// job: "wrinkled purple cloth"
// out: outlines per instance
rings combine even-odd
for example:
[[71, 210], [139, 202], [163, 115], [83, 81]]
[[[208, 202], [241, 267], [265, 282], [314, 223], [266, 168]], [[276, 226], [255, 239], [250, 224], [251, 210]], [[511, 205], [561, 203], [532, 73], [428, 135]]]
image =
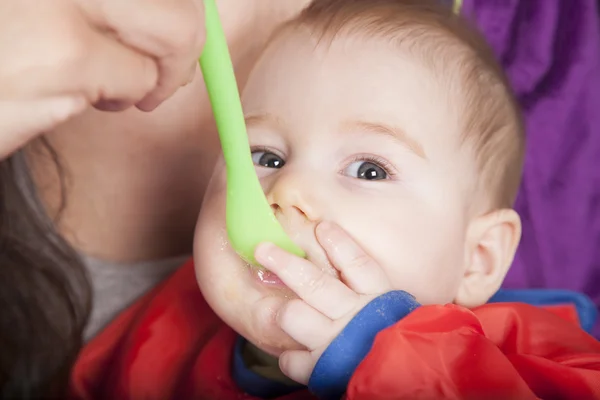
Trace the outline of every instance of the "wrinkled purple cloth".
[[[475, 22], [485, 35], [505, 68], [526, 115], [527, 147], [523, 181], [516, 207], [523, 220], [523, 237], [513, 266], [505, 282], [505, 288], [563, 288], [586, 293], [600, 308], [600, 22], [597, 0], [464, 0], [462, 13]], [[600, 339], [600, 323], [593, 332]]]

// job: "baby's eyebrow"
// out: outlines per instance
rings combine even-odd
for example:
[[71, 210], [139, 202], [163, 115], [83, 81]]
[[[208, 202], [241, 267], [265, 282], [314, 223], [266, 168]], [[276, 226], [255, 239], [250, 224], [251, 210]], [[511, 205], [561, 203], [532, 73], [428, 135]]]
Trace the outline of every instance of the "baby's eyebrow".
[[275, 130], [280, 130], [283, 128], [284, 124], [281, 119], [274, 115], [267, 113], [263, 113], [259, 114], [250, 114], [245, 116], [245, 123], [247, 127], [254, 126], [262, 125], [266, 125], [271, 128]]
[[[350, 120], [341, 125], [344, 130], [353, 130], [366, 131], [391, 138], [399, 143], [421, 158], [428, 160], [422, 145], [417, 141], [408, 135], [403, 129], [382, 123], [359, 120]], [[285, 125], [281, 119], [274, 115], [269, 113], [263, 113], [259, 114], [250, 114], [245, 117], [245, 122], [247, 127], [261, 125], [265, 125], [273, 129], [278, 131], [282, 130]]]
[[352, 120], [343, 124], [344, 129], [365, 131], [384, 136], [390, 137], [404, 146], [421, 158], [428, 160], [422, 145], [417, 141], [406, 133], [403, 129], [385, 124], [376, 122], [357, 120]]

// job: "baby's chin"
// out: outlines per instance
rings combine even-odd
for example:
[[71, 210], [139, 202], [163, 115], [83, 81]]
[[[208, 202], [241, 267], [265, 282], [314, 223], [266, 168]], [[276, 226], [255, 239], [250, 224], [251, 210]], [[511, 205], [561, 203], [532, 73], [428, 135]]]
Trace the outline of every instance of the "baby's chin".
[[273, 274], [266, 270], [254, 267], [243, 261], [231, 248], [226, 240], [226, 235], [224, 229], [216, 235], [203, 231], [197, 237], [200, 241], [196, 243], [195, 259], [198, 282], [205, 299], [216, 313], [224, 322], [258, 348], [268, 354], [277, 357], [286, 350], [302, 349], [303, 347], [280, 329], [276, 320], [278, 311], [290, 300], [298, 297]]
[[279, 328], [277, 321], [277, 315], [279, 311], [290, 299], [296, 298], [290, 290], [273, 283], [264, 284], [256, 279], [260, 273], [247, 265], [234, 265], [229, 272], [222, 263], [219, 270], [214, 270], [212, 274], [204, 270], [199, 279], [199, 283], [206, 300], [218, 316], [235, 331], [257, 347], [270, 355], [277, 357], [286, 350], [301, 349], [300, 345]]

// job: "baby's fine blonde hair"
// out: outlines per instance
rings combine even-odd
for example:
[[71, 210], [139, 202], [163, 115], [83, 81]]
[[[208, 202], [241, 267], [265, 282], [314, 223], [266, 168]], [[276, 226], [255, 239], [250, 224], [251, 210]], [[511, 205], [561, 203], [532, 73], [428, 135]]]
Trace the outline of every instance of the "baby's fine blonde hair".
[[482, 35], [463, 18], [455, 13], [450, 5], [445, 7], [440, 0], [314, 0], [299, 16], [280, 29], [302, 26], [319, 36], [319, 40], [334, 40], [337, 35], [359, 35], [386, 40], [415, 56], [434, 72], [435, 76], [448, 90], [448, 99], [458, 111], [462, 135], [461, 140], [471, 148], [476, 161], [478, 181], [473, 188], [473, 195], [484, 202], [485, 209], [512, 207], [520, 184], [524, 153], [524, 127], [519, 107], [513, 95], [508, 82], [491, 49]]

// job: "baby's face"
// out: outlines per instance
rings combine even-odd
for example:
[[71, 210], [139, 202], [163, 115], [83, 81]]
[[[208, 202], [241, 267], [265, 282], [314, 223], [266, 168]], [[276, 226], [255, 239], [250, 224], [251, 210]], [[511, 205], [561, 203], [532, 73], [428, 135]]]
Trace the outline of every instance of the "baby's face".
[[[383, 268], [395, 288], [410, 292], [422, 303], [445, 303], [453, 301], [464, 274], [468, 195], [475, 171], [470, 157], [461, 149], [456, 115], [448, 94], [425, 65], [381, 41], [339, 37], [331, 44], [317, 44], [306, 32], [286, 33], [271, 44], [251, 75], [242, 97], [256, 169], [265, 192], [285, 230], [307, 253], [308, 259], [328, 270], [326, 258], [315, 237], [315, 225], [324, 220], [335, 222], [351, 235]], [[293, 341], [276, 328], [272, 319], [277, 308], [294, 296], [276, 278], [244, 263], [229, 246], [225, 228], [226, 175], [222, 160], [217, 166], [203, 206], [197, 229], [195, 256], [198, 280], [207, 301], [224, 321], [255, 344], [274, 355], [296, 346]]]

